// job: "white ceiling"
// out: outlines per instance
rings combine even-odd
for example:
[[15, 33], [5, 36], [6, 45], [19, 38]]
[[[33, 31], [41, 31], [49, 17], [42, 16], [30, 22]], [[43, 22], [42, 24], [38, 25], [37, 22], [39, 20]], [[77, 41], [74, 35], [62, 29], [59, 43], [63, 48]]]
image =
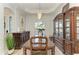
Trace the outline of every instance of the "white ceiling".
[[37, 13], [39, 10], [40, 8], [41, 13], [49, 13], [55, 11], [56, 8], [62, 4], [63, 3], [13, 3], [9, 5], [13, 6], [17, 7], [15, 8], [21, 9], [26, 12], [31, 13]]

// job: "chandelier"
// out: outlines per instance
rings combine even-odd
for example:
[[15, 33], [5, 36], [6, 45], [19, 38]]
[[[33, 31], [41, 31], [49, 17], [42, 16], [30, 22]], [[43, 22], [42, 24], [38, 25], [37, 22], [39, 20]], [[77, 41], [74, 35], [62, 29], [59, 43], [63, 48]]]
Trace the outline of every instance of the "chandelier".
[[40, 2], [39, 4], [39, 9], [37, 13], [38, 20], [39, 19], [41, 19], [42, 15], [41, 11], [40, 10]]

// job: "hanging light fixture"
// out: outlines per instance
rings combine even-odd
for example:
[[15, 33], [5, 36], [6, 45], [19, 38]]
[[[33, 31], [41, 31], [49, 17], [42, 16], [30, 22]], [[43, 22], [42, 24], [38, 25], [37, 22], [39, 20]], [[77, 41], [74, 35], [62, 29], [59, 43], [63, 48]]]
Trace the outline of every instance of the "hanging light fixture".
[[39, 9], [37, 15], [38, 19], [41, 19], [42, 15], [41, 11], [40, 10], [40, 2], [39, 5]]
[[41, 19], [42, 13], [40, 12], [36, 15], [38, 15], [38, 19]]

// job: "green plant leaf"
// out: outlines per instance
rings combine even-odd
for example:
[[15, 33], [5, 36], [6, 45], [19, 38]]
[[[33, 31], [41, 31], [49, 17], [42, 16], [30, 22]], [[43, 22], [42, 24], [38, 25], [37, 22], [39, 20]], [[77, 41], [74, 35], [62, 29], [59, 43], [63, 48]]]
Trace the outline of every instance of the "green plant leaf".
[[7, 48], [10, 50], [14, 48], [14, 42], [13, 35], [10, 33], [9, 33], [6, 38]]

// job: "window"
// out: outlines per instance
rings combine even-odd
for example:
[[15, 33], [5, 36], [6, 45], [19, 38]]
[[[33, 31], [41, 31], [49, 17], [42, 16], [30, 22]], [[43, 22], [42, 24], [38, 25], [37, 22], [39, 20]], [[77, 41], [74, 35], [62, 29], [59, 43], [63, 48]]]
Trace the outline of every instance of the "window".
[[9, 16], [9, 32], [11, 32], [11, 26], [12, 16]]

